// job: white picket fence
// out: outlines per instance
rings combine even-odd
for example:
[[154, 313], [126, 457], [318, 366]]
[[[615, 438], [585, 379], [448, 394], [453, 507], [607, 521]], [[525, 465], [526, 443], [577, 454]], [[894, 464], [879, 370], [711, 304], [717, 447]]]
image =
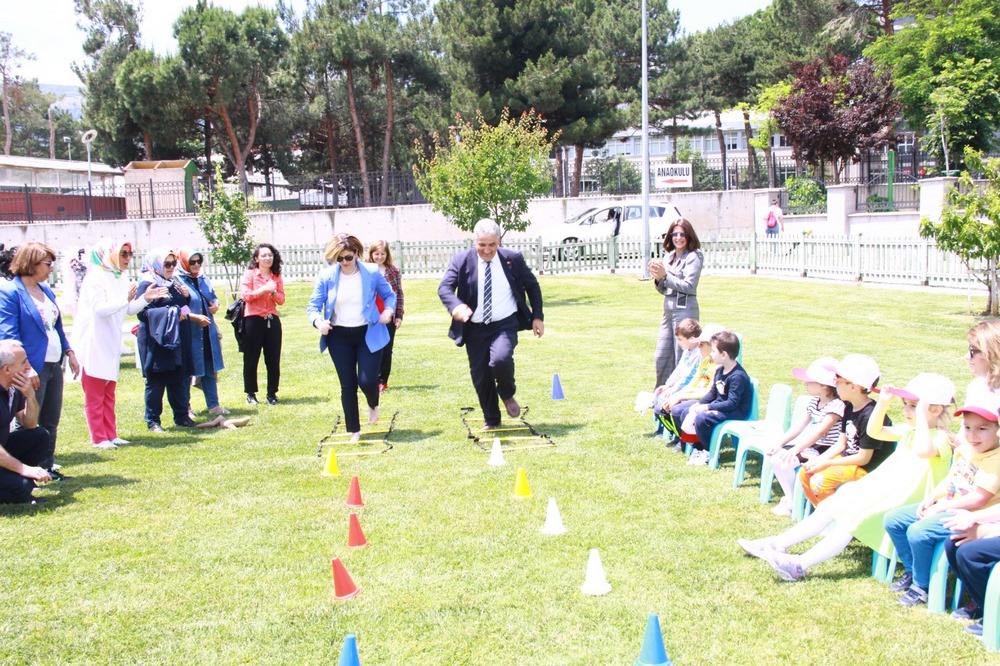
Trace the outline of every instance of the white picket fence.
[[[702, 243], [706, 273], [734, 275], [747, 274], [819, 278], [831, 280], [986, 289], [955, 255], [939, 250], [933, 242], [917, 238], [888, 238], [797, 236], [782, 236], [772, 239], [745, 235], [709, 239]], [[608, 239], [547, 246], [540, 239], [506, 242], [504, 246], [521, 251], [536, 274], [552, 274], [640, 272], [644, 261], [641, 238]], [[472, 241], [443, 241], [393, 242], [391, 248], [394, 260], [404, 276], [419, 277], [441, 276], [453, 255], [472, 246]], [[324, 246], [288, 246], [279, 248], [282, 258], [282, 274], [286, 281], [313, 279], [326, 264], [322, 257]], [[238, 275], [226, 275], [224, 267], [209, 260], [205, 267], [206, 275], [223, 290], [229, 277], [238, 279]], [[129, 274], [132, 281], [137, 279], [142, 256], [137, 255], [130, 264]], [[664, 253], [661, 246], [653, 245], [649, 257], [660, 257]], [[982, 274], [986, 269], [985, 261], [972, 265], [975, 272]], [[57, 274], [52, 279], [57, 283], [61, 277]]]

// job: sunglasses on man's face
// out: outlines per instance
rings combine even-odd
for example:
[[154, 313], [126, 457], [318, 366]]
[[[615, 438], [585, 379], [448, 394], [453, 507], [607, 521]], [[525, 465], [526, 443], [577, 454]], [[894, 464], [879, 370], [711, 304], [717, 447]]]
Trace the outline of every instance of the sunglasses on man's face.
[[354, 260], [355, 256], [353, 255], [342, 255], [337, 258], [337, 261], [341, 263], [348, 263]]
[[163, 266], [165, 269], [174, 267], [178, 264], [176, 260], [167, 260], [169, 261], [164, 261]]

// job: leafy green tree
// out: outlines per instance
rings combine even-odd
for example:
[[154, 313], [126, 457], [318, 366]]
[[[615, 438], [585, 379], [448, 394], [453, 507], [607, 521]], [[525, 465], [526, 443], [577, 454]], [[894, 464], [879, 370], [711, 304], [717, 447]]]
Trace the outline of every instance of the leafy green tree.
[[[1000, 300], [998, 296], [998, 262], [1000, 258], [1000, 158], [986, 158], [978, 151], [966, 146], [964, 158], [969, 170], [964, 171], [959, 179], [958, 186], [949, 191], [940, 223], [935, 223], [925, 217], [921, 220], [920, 233], [924, 238], [933, 238], [939, 248], [957, 254], [973, 275], [987, 286], [989, 293], [987, 313], [994, 316], [1000, 314]], [[969, 171], [981, 173], [986, 185], [981, 190]], [[973, 263], [977, 261], [985, 261], [987, 266], [986, 274], [974, 270]]]
[[[931, 95], [942, 86], [957, 85], [962, 88], [962, 113], [948, 117], [948, 130], [951, 136], [949, 151], [961, 153], [965, 145], [981, 151], [988, 151], [994, 146], [996, 129], [1000, 126], [1000, 96], [996, 93], [1000, 80], [1000, 59], [997, 55], [997, 45], [1000, 41], [1000, 6], [993, 0], [897, 0], [893, 16], [913, 18], [907, 28], [882, 37], [866, 49], [865, 54], [891, 75], [901, 103], [903, 115], [910, 127], [920, 130], [935, 125], [935, 115], [940, 119], [941, 97]], [[943, 150], [935, 149], [936, 153], [943, 159]]]
[[714, 191], [722, 189], [721, 173], [717, 170], [710, 169], [699, 151], [692, 151], [690, 139], [682, 139], [678, 140], [677, 157], [678, 163], [691, 163], [693, 184], [692, 191]]
[[86, 33], [83, 50], [87, 60], [82, 64], [74, 64], [73, 69], [86, 88], [84, 107], [85, 124], [99, 131], [99, 140], [94, 143], [97, 160], [115, 165], [122, 165], [142, 156], [140, 147], [141, 129], [129, 113], [116, 85], [116, 77], [119, 68], [131, 52], [140, 48], [140, 33], [141, 7], [128, 0], [74, 0], [75, 11], [80, 21], [79, 25]]
[[460, 229], [470, 232], [478, 220], [489, 217], [498, 223], [505, 234], [507, 230], [524, 231], [529, 223], [524, 217], [530, 198], [548, 193], [552, 185], [552, 170], [548, 157], [558, 137], [550, 135], [543, 125], [539, 115], [530, 111], [513, 120], [505, 109], [497, 126], [488, 125], [481, 113], [477, 115], [475, 124], [457, 118], [460, 140], [447, 146], [435, 141], [432, 155], [422, 155], [413, 169], [419, 189], [435, 211], [441, 212]]
[[118, 68], [115, 81], [121, 104], [139, 130], [144, 150], [144, 159], [149, 160], [162, 156], [154, 155], [154, 138], [160, 147], [173, 147], [195, 119], [185, 116], [186, 79], [183, 65], [177, 57], [161, 58], [148, 49], [136, 49], [129, 54]]
[[768, 174], [768, 187], [775, 188], [775, 171], [773, 159], [772, 143], [773, 137], [780, 133], [780, 128], [773, 114], [778, 105], [780, 99], [788, 96], [791, 92], [791, 85], [785, 82], [781, 82], [765, 88], [761, 91], [753, 108], [758, 120], [758, 135], [748, 140], [754, 147], [763, 151], [765, 156], [765, 163]]
[[[20, 81], [17, 87], [11, 89], [9, 104], [11, 115], [11, 154], [32, 157], [56, 158], [56, 147], [60, 150], [59, 157], [68, 158], [68, 154], [63, 147], [63, 137], [69, 137], [75, 148], [83, 151], [83, 146], [78, 142], [82, 129], [80, 122], [73, 119], [72, 115], [67, 111], [56, 107], [58, 99], [55, 95], [42, 92], [35, 80]], [[78, 159], [83, 155], [82, 151], [76, 154]]]
[[252, 227], [248, 212], [250, 203], [240, 188], [227, 184], [223, 176], [221, 165], [216, 164], [214, 189], [203, 188], [198, 206], [198, 216], [200, 229], [210, 247], [213, 262], [223, 265], [231, 290], [235, 290], [237, 281], [252, 257], [256, 244], [252, 234]]
[[586, 165], [585, 172], [587, 177], [596, 180], [600, 183], [602, 191], [606, 193], [624, 193], [637, 192], [641, 190], [641, 172], [631, 161], [625, 160], [620, 155], [616, 157], [599, 157], [589, 160]]
[[210, 5], [206, 0], [199, 0], [196, 5], [183, 11], [173, 26], [178, 41], [180, 57], [187, 70], [193, 102], [204, 109], [218, 137], [220, 146], [234, 168], [243, 187], [247, 184], [246, 165], [248, 157], [255, 144], [257, 127], [267, 110], [269, 81], [287, 48], [288, 39], [278, 22], [276, 12], [260, 7], [249, 7], [239, 14]]
[[0, 31], [0, 107], [2, 111], [5, 135], [4, 142], [4, 155], [10, 155], [13, 138], [11, 111], [11, 97], [20, 84], [20, 78], [16, 76], [16, 72], [23, 60], [33, 59], [33, 55], [13, 45], [12, 34]]
[[[559, 144], [576, 146], [577, 161], [574, 166], [573, 189], [578, 192], [584, 146], [599, 144], [621, 127], [622, 119], [615, 105], [617, 100], [613, 84], [616, 75], [606, 39], [599, 36], [611, 23], [607, 12], [598, 12], [604, 5], [625, 4], [619, 0], [579, 0], [567, 3], [560, 0], [536, 0], [521, 2], [506, 0], [441, 0], [434, 8], [445, 35], [445, 52], [462, 64], [463, 84], [469, 93], [462, 98], [474, 107], [461, 108], [459, 112], [481, 111], [487, 122], [495, 122], [506, 107], [515, 115], [533, 109], [543, 117], [547, 130], [560, 133]], [[629, 41], [638, 33], [632, 30]], [[631, 48], [639, 48], [636, 40]]]

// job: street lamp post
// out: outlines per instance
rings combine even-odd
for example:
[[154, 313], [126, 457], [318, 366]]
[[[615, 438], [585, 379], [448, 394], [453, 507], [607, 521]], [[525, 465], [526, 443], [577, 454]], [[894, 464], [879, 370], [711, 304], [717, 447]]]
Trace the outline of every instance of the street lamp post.
[[68, 136], [63, 136], [63, 140], [67, 147], [68, 155], [68, 160], [72, 162], [71, 142], [71, 138]]

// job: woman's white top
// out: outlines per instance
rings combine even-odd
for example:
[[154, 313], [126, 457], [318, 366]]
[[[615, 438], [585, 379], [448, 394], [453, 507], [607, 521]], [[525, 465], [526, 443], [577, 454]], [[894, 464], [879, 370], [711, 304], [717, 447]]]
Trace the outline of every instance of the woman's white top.
[[363, 315], [362, 289], [363, 285], [360, 270], [356, 270], [353, 274], [348, 275], [341, 272], [339, 279], [334, 310], [335, 314], [334, 325], [344, 327], [355, 327], [364, 326], [368, 323]]
[[58, 332], [55, 327], [59, 314], [59, 310], [56, 304], [43, 293], [41, 300], [31, 296], [42, 320], [47, 336], [47, 347], [44, 362], [49, 363], [58, 362], [62, 357], [62, 344]]
[[130, 285], [124, 274], [116, 278], [113, 273], [97, 268], [91, 268], [85, 277], [80, 290], [77, 311], [73, 324], [72, 346], [83, 369], [88, 376], [109, 381], [117, 381], [119, 377], [122, 327], [127, 316], [136, 314], [146, 306], [146, 300], [140, 296], [129, 303], [128, 296]]

